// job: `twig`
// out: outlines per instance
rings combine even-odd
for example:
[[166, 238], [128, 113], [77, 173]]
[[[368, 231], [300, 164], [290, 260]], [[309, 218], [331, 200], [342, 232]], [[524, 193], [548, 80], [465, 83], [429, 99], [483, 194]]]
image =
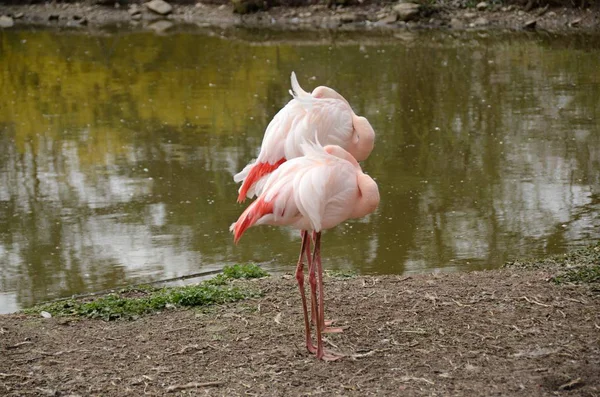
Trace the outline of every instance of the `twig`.
[[338, 349], [339, 347], [332, 342], [327, 338], [323, 337], [322, 340], [330, 345], [335, 348]]
[[34, 343], [30, 341], [23, 341], [25, 342], [20, 342], [16, 344], [11, 346], [7, 346], [6, 349], [12, 349], [17, 348], [24, 345], [30, 344]]
[[4, 373], [0, 373], [0, 377], [2, 378], [15, 377], [28, 378], [31, 376], [20, 374]]
[[581, 378], [577, 378], [577, 379], [572, 380], [558, 387], [560, 388], [557, 389], [562, 390], [570, 390], [574, 388], [576, 386], [582, 383]]
[[424, 330], [422, 329], [419, 329], [415, 330], [399, 330], [399, 332], [406, 333], [413, 333], [422, 335], [426, 335], [428, 333]]
[[460, 307], [470, 307], [474, 305], [463, 304], [459, 302], [454, 299], [451, 300], [458, 305]]
[[373, 350], [368, 352], [360, 354], [353, 354], [351, 357], [354, 359], [356, 359], [368, 357], [376, 353], [377, 351], [378, 350]]
[[523, 299], [530, 303], [532, 303], [540, 306], [547, 307], [551, 307], [551, 305], [547, 305], [539, 302], [534, 299], [529, 299], [528, 297], [524, 296], [519, 299]]
[[410, 376], [403, 376], [400, 380], [402, 381], [400, 382], [417, 381], [422, 381], [427, 383], [433, 385], [436, 383], [432, 381], [425, 378], [416, 377]]
[[223, 384], [223, 382], [216, 381], [214, 382], [205, 382], [203, 383], [193, 382], [181, 385], [176, 385], [168, 386], [166, 389], [167, 392], [171, 392], [188, 389], [194, 388], [209, 387], [214, 387], [219, 386]]
[[185, 326], [187, 327], [182, 327], [171, 329], [165, 330], [165, 333], [177, 332], [180, 331], [190, 328], [190, 327]]
[[178, 351], [170, 354], [170, 356], [178, 355], [183, 354], [190, 350], [197, 349], [197, 350], [200, 349], [198, 344], [193, 344], [195, 345], [188, 345], [184, 346]]

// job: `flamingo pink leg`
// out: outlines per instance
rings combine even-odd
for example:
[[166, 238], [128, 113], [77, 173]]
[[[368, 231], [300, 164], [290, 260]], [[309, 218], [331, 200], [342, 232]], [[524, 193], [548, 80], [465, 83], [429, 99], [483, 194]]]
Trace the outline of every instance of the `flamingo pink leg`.
[[[312, 342], [310, 327], [310, 324], [308, 318], [307, 304], [304, 286], [303, 262], [303, 258], [306, 252], [306, 247], [310, 251], [310, 237], [307, 231], [303, 230], [302, 233], [302, 245], [295, 275], [300, 290], [302, 302], [305, 327], [306, 346], [308, 351], [311, 353], [315, 353], [316, 349]], [[309, 264], [309, 268], [312, 267], [310, 257], [308, 258]]]
[[[329, 327], [335, 320], [324, 320], [324, 299], [323, 276], [322, 262], [321, 261], [320, 244], [321, 232], [313, 232], [313, 238], [315, 241], [315, 251], [313, 255], [313, 264], [316, 268], [318, 280], [319, 307], [316, 311], [321, 313], [320, 321], [319, 325], [323, 333], [339, 333], [343, 332], [343, 328], [335, 328]], [[314, 316], [313, 318], [313, 324], [315, 321]]]
[[[343, 357], [342, 355], [339, 355], [325, 351], [323, 344], [321, 332], [321, 324], [324, 324], [324, 310], [323, 291], [322, 276], [318, 281], [319, 286], [318, 286], [320, 298], [318, 302], [316, 331], [317, 335], [317, 358], [329, 361], [333, 361]], [[317, 282], [315, 272], [315, 268], [321, 268], [320, 247], [321, 232], [317, 232], [315, 238], [315, 246], [311, 269], [309, 273], [309, 281], [311, 284], [311, 291], [312, 297], [316, 302], [316, 294]]]

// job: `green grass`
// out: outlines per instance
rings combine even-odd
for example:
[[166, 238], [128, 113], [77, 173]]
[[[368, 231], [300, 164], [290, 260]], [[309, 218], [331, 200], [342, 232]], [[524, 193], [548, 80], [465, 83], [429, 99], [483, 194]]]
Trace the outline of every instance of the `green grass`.
[[595, 266], [582, 267], [574, 269], [570, 269], [560, 275], [556, 276], [551, 279], [554, 282], [558, 284], [567, 283], [582, 283], [586, 284], [595, 283], [600, 283], [600, 264]]
[[324, 272], [326, 276], [334, 278], [346, 279], [353, 278], [357, 277], [357, 272], [352, 270], [325, 270]]
[[127, 319], [134, 319], [142, 315], [156, 312], [171, 308], [186, 307], [200, 307], [237, 301], [253, 297], [260, 296], [260, 292], [249, 287], [233, 286], [229, 283], [235, 279], [247, 279], [264, 277], [269, 274], [255, 264], [227, 266], [214, 278], [196, 285], [168, 288], [159, 288], [148, 286], [126, 288], [119, 291], [98, 297], [83, 299], [70, 299], [42, 304], [22, 311], [29, 314], [38, 314], [42, 311], [48, 312], [54, 316], [77, 316], [89, 318], [98, 318], [106, 320]]
[[599, 243], [561, 255], [557, 255], [538, 259], [516, 260], [505, 264], [504, 267], [518, 267], [528, 269], [539, 269], [546, 268], [556, 270], [558, 274], [550, 279], [557, 284], [566, 283], [600, 283], [600, 241]]

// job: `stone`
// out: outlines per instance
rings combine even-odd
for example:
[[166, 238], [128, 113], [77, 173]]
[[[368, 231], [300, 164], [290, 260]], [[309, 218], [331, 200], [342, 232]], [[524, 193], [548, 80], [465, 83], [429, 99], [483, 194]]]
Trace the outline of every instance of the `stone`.
[[13, 19], [19, 19], [23, 18], [24, 14], [23, 12], [19, 12], [13, 15]]
[[13, 18], [3, 15], [1, 16], [0, 17], [0, 28], [9, 28], [15, 25], [14, 24]]
[[488, 3], [484, 1], [482, 1], [476, 5], [477, 10], [482, 11], [488, 9]]
[[231, 0], [231, 4], [233, 5], [233, 12], [240, 14], [247, 14], [255, 12], [267, 10], [268, 9], [268, 5], [267, 1], [263, 0]]
[[420, 11], [420, 5], [413, 3], [399, 3], [393, 7], [393, 11], [395, 12], [398, 17], [398, 20], [403, 21], [408, 21], [412, 20], [417, 19]]
[[172, 12], [173, 8], [170, 4], [163, 0], [153, 0], [144, 4], [148, 9], [160, 15], [167, 15]]
[[469, 25], [473, 27], [478, 27], [485, 26], [489, 24], [489, 21], [485, 18], [482, 17], [478, 18]]
[[532, 19], [525, 22], [523, 26], [523, 29], [528, 30], [534, 30], [536, 27], [537, 21], [536, 19]]
[[157, 33], [163, 33], [169, 29], [174, 25], [173, 22], [167, 20], [161, 19], [149, 25], [148, 27]]
[[457, 18], [452, 18], [450, 22], [450, 27], [456, 29], [460, 29], [464, 28], [464, 22]]
[[377, 21], [378, 23], [383, 24], [391, 24], [395, 23], [398, 19], [398, 15], [394, 13], [388, 15], [383, 17]]
[[138, 21], [142, 19], [142, 14], [140, 13], [136, 14], [135, 14], [131, 16], [131, 19], [135, 21]]
[[133, 16], [141, 13], [141, 11], [140, 7], [136, 4], [132, 4], [128, 9], [128, 12], [130, 16]]
[[477, 13], [471, 12], [467, 12], [463, 14], [463, 17], [466, 19], [473, 19], [477, 17], [478, 15]]
[[570, 22], [569, 25], [571, 27], [575, 27], [579, 26], [581, 22], [581, 18], [577, 18], [579, 19], [576, 19]]
[[551, 11], [546, 14], [546, 15], [548, 18], [552, 18], [556, 17], [557, 14], [553, 11]]
[[345, 13], [340, 15], [340, 21], [343, 23], [351, 23], [357, 21], [358, 18], [356, 13]]
[[521, 10], [520, 9], [517, 13], [518, 16], [523, 16], [525, 15], [525, 11]]

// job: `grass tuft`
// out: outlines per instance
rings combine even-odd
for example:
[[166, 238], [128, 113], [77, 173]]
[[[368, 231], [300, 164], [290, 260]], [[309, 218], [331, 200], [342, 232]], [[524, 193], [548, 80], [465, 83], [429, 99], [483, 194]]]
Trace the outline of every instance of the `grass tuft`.
[[554, 277], [551, 280], [557, 284], [570, 283], [583, 283], [587, 284], [594, 283], [600, 283], [600, 264], [595, 266], [582, 267], [568, 270], [562, 274]]
[[70, 299], [47, 303], [23, 310], [24, 313], [33, 314], [38, 314], [42, 311], [48, 312], [54, 316], [77, 316], [89, 318], [98, 318], [106, 320], [127, 319], [134, 319], [142, 315], [152, 313], [171, 308], [206, 306], [237, 301], [253, 297], [260, 296], [260, 292], [247, 287], [231, 286], [230, 281], [236, 279], [249, 279], [267, 276], [269, 274], [254, 264], [244, 264], [242, 265], [226, 266], [221, 273], [214, 278], [196, 285], [168, 288], [158, 288], [149, 286], [137, 287], [130, 287], [99, 297], [79, 299]]

